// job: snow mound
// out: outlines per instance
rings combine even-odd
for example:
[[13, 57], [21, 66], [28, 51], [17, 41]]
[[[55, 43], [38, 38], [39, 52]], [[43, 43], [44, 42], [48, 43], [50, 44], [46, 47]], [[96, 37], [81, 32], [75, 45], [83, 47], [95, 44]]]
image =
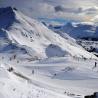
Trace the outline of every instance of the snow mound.
[[[54, 56], [60, 57], [58, 56], [62, 57], [67, 54], [66, 52], [62, 50], [59, 46], [52, 44], [50, 44], [46, 49], [46, 55], [49, 57], [56, 57]], [[51, 54], [50, 55], [50, 53], [51, 53]]]

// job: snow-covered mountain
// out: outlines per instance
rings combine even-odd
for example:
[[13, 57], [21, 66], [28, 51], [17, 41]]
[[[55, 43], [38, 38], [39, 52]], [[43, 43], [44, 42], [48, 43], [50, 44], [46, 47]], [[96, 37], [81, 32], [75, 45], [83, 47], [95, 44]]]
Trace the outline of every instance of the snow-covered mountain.
[[[20, 47], [27, 51], [27, 52], [33, 56], [33, 55], [39, 57], [47, 57], [60, 56], [70, 55], [79, 57], [92, 58], [96, 58], [95, 56], [88, 52], [83, 49], [83, 48], [76, 44], [76, 41], [72, 42], [72, 40], [68, 40], [68, 39], [67, 35], [65, 38], [62, 37], [58, 34], [52, 31], [45, 26], [43, 24], [36, 20], [30, 18], [26, 16], [19, 11], [15, 8], [8, 7], [6, 8], [0, 8], [0, 28], [1, 37], [4, 39], [8, 40], [8, 43], [12, 44], [10, 47], [14, 47], [12, 45], [14, 44], [15, 45], [18, 47]], [[19, 48], [18, 48], [18, 49], [22, 50]], [[9, 48], [9, 46], [7, 47]]]

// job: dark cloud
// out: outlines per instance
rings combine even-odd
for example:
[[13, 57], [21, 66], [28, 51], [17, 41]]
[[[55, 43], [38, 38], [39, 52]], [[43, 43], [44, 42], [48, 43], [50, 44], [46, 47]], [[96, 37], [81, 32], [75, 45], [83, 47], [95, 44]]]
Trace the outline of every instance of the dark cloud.
[[81, 7], [79, 8], [66, 8], [62, 6], [59, 5], [59, 6], [54, 7], [55, 11], [56, 12], [60, 12], [61, 10], [61, 12], [74, 13], [81, 13], [83, 11]]

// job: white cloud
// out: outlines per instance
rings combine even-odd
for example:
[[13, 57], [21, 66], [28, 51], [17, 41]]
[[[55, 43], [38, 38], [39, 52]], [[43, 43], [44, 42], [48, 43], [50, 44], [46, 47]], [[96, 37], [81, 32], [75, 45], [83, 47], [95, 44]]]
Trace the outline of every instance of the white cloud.
[[56, 18], [61, 18], [72, 19], [84, 21], [89, 21], [98, 14], [98, 0], [3, 0], [3, 1], [0, 5], [3, 6], [13, 6], [17, 7], [26, 14], [33, 17], [41, 17]]
[[95, 16], [95, 17], [90, 20], [93, 22], [98, 22], [98, 15]]

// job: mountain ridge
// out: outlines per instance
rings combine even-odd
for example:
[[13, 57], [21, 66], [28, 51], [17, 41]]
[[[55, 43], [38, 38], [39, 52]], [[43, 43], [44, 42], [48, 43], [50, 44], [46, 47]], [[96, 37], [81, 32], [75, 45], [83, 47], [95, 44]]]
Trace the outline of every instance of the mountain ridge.
[[[61, 56], [69, 55], [78, 57], [93, 58], [97, 58], [94, 55], [88, 52], [74, 42], [69, 41], [66, 39], [62, 37], [58, 34], [52, 31], [45, 26], [41, 23], [38, 21], [34, 19], [30, 18], [27, 16], [23, 14], [15, 8], [11, 8], [10, 7], [2, 9], [3, 10], [6, 12], [10, 12], [8, 13], [6, 13], [4, 18], [2, 20], [1, 26], [8, 35], [9, 40], [13, 41], [11, 42], [17, 44], [18, 44], [25, 47], [32, 55], [35, 54], [40, 57], [50, 57], [50, 54], [53, 54], [55, 51], [55, 54], [51, 56]], [[51, 45], [51, 44], [55, 47], [47, 47]], [[6, 28], [4, 24], [7, 24], [5, 25], [7, 26]], [[59, 55], [59, 53], [61, 54], [63, 55]], [[0, 14], [2, 12], [1, 10]], [[4, 23], [2, 22], [5, 21]], [[1, 18], [0, 20], [1, 22]], [[50, 50], [51, 48], [51, 52]], [[8, 16], [10, 17], [7, 17]], [[47, 51], [48, 50], [50, 51]]]

